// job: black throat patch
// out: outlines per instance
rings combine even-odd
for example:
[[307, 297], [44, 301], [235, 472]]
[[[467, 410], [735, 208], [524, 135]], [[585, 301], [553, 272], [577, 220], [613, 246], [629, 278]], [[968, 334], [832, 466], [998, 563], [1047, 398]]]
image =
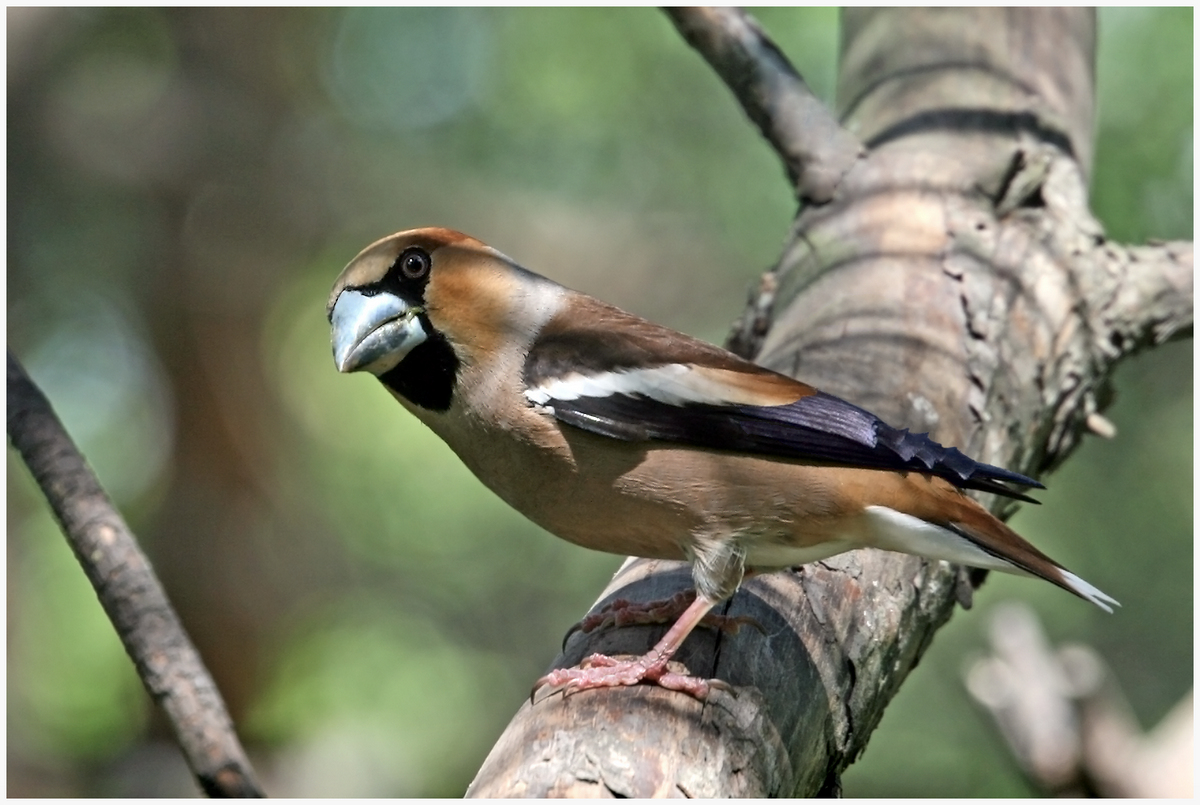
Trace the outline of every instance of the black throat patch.
[[434, 330], [426, 318], [422, 316], [425, 331], [432, 334], [427, 340], [416, 347], [396, 366], [379, 377], [380, 381], [415, 405], [433, 411], [443, 412], [449, 409], [453, 398], [460, 362], [444, 336]]

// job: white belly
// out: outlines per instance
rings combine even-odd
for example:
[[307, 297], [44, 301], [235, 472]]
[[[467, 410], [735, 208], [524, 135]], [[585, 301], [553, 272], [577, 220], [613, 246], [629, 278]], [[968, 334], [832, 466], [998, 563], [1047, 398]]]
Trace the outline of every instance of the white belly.
[[751, 568], [775, 568], [794, 567], [827, 558], [859, 547], [848, 541], [831, 541], [808, 547], [791, 547], [781, 544], [753, 544], [747, 554], [746, 565]]

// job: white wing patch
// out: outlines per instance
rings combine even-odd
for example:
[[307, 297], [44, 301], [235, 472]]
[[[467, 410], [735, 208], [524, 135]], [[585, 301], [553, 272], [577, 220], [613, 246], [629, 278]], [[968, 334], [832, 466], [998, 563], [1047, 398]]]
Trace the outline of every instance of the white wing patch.
[[761, 404], [759, 397], [748, 391], [729, 384], [707, 374], [703, 368], [676, 363], [649, 368], [586, 375], [574, 373], [544, 382], [538, 386], [525, 391], [525, 397], [535, 404], [544, 405], [551, 399], [567, 401], [583, 398], [600, 398], [617, 394], [629, 396], [638, 395], [671, 405], [700, 404], [724, 405], [747, 404]]

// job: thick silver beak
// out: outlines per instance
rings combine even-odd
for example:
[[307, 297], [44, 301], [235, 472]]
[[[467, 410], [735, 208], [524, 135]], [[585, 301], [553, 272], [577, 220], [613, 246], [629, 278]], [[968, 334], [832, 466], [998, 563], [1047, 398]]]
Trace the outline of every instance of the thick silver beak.
[[337, 299], [331, 313], [333, 357], [337, 368], [342, 373], [365, 370], [380, 375], [392, 369], [414, 348], [426, 340], [427, 335], [417, 315], [423, 310], [390, 293], [379, 293], [369, 296], [354, 290], [343, 290]]

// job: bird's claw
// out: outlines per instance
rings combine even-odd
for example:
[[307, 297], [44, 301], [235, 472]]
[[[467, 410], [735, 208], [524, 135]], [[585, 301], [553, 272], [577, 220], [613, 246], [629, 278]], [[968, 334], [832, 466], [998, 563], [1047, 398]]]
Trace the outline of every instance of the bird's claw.
[[734, 693], [732, 686], [719, 680], [708, 680], [686, 674], [671, 671], [667, 663], [642, 657], [631, 660], [620, 660], [601, 654], [594, 654], [581, 661], [579, 668], [557, 669], [537, 680], [530, 695], [531, 704], [537, 690], [544, 686], [558, 689], [566, 696], [588, 689], [628, 686], [645, 683], [685, 693], [703, 702], [713, 689]]

